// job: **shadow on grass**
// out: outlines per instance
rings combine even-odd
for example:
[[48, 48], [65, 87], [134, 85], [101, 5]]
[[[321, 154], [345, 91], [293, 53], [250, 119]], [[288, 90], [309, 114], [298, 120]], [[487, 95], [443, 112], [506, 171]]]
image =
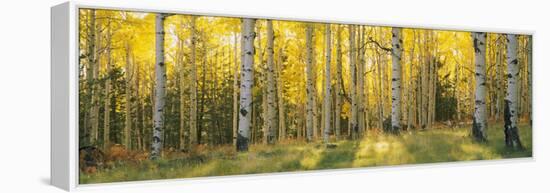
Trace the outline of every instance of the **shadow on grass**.
[[520, 134], [525, 150], [510, 150], [504, 146], [504, 136], [502, 124], [491, 124], [488, 129], [488, 143], [476, 143], [469, 136], [469, 128], [451, 129], [438, 129], [423, 131], [404, 132], [399, 136], [392, 135], [368, 133], [362, 140], [341, 140], [334, 143], [338, 146], [334, 148], [325, 148], [320, 142], [314, 143], [297, 142], [283, 143], [275, 145], [252, 145], [250, 151], [238, 153], [228, 146], [216, 147], [203, 152], [199, 155], [180, 155], [171, 159], [152, 161], [147, 160], [139, 163], [128, 162], [111, 169], [101, 171], [94, 174], [80, 174], [80, 184], [95, 183], [163, 179], [250, 174], [326, 169], [380, 166], [474, 160], [486, 160], [507, 158], [532, 157], [532, 136], [531, 127], [525, 124], [520, 124]]
[[338, 143], [336, 148], [329, 148], [321, 147], [323, 151], [319, 158], [318, 164], [316, 165], [316, 169], [328, 169], [347, 168], [352, 167], [351, 164], [354, 161], [356, 152], [359, 148], [359, 141], [342, 141]]

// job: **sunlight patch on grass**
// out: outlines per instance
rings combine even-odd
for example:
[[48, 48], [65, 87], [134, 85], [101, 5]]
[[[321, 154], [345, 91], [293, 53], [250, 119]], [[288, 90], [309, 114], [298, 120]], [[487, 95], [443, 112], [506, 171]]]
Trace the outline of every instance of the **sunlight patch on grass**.
[[310, 151], [306, 151], [304, 157], [300, 162], [301, 166], [305, 169], [315, 169], [318, 164], [321, 158], [321, 154], [323, 153], [324, 149], [325, 148], [318, 148], [316, 149], [311, 149]]
[[488, 129], [488, 143], [475, 143], [469, 136], [470, 128], [421, 130], [416, 130], [404, 132], [399, 135], [369, 133], [360, 140], [340, 140], [333, 142], [337, 146], [333, 148], [327, 148], [320, 142], [307, 143], [303, 141], [286, 141], [276, 145], [251, 144], [249, 152], [236, 152], [231, 145], [208, 148], [193, 154], [180, 153], [165, 159], [155, 161], [147, 160], [140, 162], [127, 162], [119, 164], [112, 168], [104, 169], [92, 174], [80, 174], [79, 182], [83, 184], [109, 182], [197, 177], [280, 172], [360, 167], [381, 166], [404, 164], [432, 163], [467, 160], [495, 159], [532, 156], [532, 135], [530, 125], [520, 124], [520, 134], [525, 150], [510, 150], [505, 147], [502, 124], [491, 124]]
[[490, 150], [486, 147], [483, 146], [479, 144], [467, 143], [465, 143], [460, 145], [460, 150], [462, 151], [455, 151], [453, 152], [453, 156], [459, 158], [456, 160], [471, 160], [490, 159], [500, 159], [501, 157]]
[[363, 139], [358, 150], [355, 155], [355, 159], [353, 160], [352, 167], [363, 167], [367, 166], [388, 165], [393, 165], [413, 162], [414, 160], [406, 148], [404, 143], [401, 139], [408, 134], [404, 134], [404, 136], [394, 136], [384, 135], [368, 136]]

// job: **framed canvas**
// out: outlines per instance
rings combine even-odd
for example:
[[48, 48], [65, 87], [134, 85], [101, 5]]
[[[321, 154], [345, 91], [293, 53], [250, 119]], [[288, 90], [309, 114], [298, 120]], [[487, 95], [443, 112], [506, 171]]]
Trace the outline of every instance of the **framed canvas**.
[[168, 9], [164, 10], [152, 9], [145, 6], [123, 7], [68, 2], [52, 8], [52, 184], [67, 190], [72, 190], [105, 184], [161, 180], [202, 179], [211, 177], [282, 173], [287, 174], [365, 169], [373, 167], [507, 159], [531, 159], [533, 150], [532, 129], [532, 32], [445, 28], [248, 15]]

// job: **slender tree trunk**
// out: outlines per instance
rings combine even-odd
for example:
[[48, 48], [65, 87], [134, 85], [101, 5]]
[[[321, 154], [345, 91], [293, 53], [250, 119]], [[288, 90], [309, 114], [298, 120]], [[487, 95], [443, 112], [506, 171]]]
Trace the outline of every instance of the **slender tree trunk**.
[[[179, 149], [184, 151], [185, 147], [185, 135], [186, 137], [185, 128], [186, 128], [185, 119], [186, 114], [185, 113], [185, 81], [186, 83], [184, 72], [185, 72], [184, 57], [184, 40], [179, 38], [178, 39], [178, 47], [177, 60], [179, 68], [179, 104], [180, 102], [179, 109], [180, 116], [179, 119], [180, 119], [179, 126]], [[180, 22], [180, 26], [184, 27], [183, 21], [182, 19]]]
[[334, 119], [335, 125], [335, 131], [336, 139], [339, 139], [341, 134], [341, 120], [342, 102], [342, 98], [343, 94], [342, 89], [343, 85], [342, 74], [342, 64], [341, 31], [341, 27], [342, 26], [338, 25], [336, 37], [337, 44], [336, 51], [336, 74], [337, 82], [334, 89], [335, 89], [336, 94], [335, 115]]
[[[134, 65], [134, 70], [135, 76], [134, 83], [133, 87], [135, 92], [134, 100], [134, 107], [133, 122], [135, 130], [136, 147], [132, 149], [141, 149], [142, 142], [141, 133], [143, 127], [141, 125], [139, 120], [141, 111], [140, 106], [141, 101], [140, 98], [140, 77], [141, 77], [139, 65], [136, 62], [136, 65]], [[132, 60], [135, 61], [135, 59]]]
[[112, 52], [112, 48], [111, 44], [112, 36], [111, 26], [109, 24], [108, 28], [107, 39], [106, 38], [107, 46], [107, 54], [106, 75], [105, 90], [104, 115], [104, 119], [103, 142], [103, 148], [106, 149], [110, 144], [110, 126], [111, 98], [111, 69], [112, 61], [111, 56]]
[[502, 65], [503, 67], [503, 63], [502, 56], [504, 55], [502, 51], [503, 46], [502, 45], [500, 38], [504, 37], [497, 33], [496, 38], [496, 68], [495, 70], [496, 74], [496, 90], [497, 88], [496, 95], [496, 116], [495, 118], [497, 121], [500, 120], [500, 115], [502, 111], [502, 100], [503, 96], [502, 92], [503, 88], [502, 83], [503, 75], [502, 77], [503, 70]]
[[486, 93], [485, 94], [486, 86], [486, 66], [485, 62], [486, 50], [486, 33], [480, 32], [472, 32], [472, 36], [474, 49], [475, 53], [475, 70], [476, 86], [474, 115], [473, 118], [472, 135], [476, 141], [487, 141], [487, 135], [486, 130], [487, 126], [486, 113], [486, 103], [485, 99]]
[[267, 115], [266, 119], [267, 123], [267, 143], [272, 145], [275, 141], [275, 132], [277, 127], [276, 116], [276, 107], [277, 105], [275, 99], [276, 99], [275, 86], [275, 78], [274, 53], [274, 49], [273, 25], [271, 20], [267, 20], [267, 51], [267, 71], [266, 73], [267, 77], [266, 81], [267, 85]]
[[408, 108], [407, 113], [408, 113], [407, 118], [407, 130], [411, 130], [412, 125], [414, 117], [413, 109], [414, 103], [414, 91], [413, 86], [414, 88], [413, 70], [414, 58], [416, 43], [417, 45], [416, 38], [416, 32], [417, 31], [413, 32], [413, 41], [412, 39], [413, 44], [411, 48], [409, 58], [410, 62], [409, 67], [409, 77], [408, 86], [408, 99], [406, 102], [408, 103], [407, 108]]
[[285, 110], [284, 101], [283, 86], [282, 73], [284, 61], [283, 60], [283, 50], [281, 47], [279, 50], [279, 58], [277, 68], [277, 89], [278, 97], [277, 95], [278, 101], [278, 108], [279, 117], [278, 115], [279, 121], [279, 140], [286, 139], [287, 135], [286, 128]]
[[[96, 29], [98, 30], [96, 38], [96, 43], [98, 47], [96, 49], [95, 63], [94, 64], [95, 66], [93, 70], [93, 80], [94, 78], [92, 101], [92, 131], [91, 129], [92, 137], [92, 144], [99, 146], [99, 111], [100, 103], [99, 105], [100, 95], [100, 89], [99, 78], [100, 80], [99, 74], [101, 66], [100, 60], [101, 56], [101, 52], [100, 49], [98, 49], [101, 45], [101, 34], [100, 29]], [[99, 27], [102, 24], [98, 24]]]
[[248, 144], [250, 136], [251, 119], [252, 99], [252, 88], [254, 84], [254, 80], [253, 67], [255, 50], [254, 49], [254, 42], [255, 34], [254, 29], [255, 23], [255, 19], [242, 19], [242, 34], [241, 36], [243, 40], [242, 60], [241, 75], [240, 97], [239, 118], [239, 126], [236, 145], [237, 151], [248, 151]]
[[384, 112], [383, 111], [383, 97], [381, 92], [383, 91], [382, 87], [382, 83], [381, 74], [382, 74], [381, 69], [381, 58], [380, 53], [377, 52], [376, 59], [376, 68], [377, 74], [373, 81], [374, 81], [377, 86], [378, 87], [374, 89], [377, 100], [377, 105], [376, 103], [377, 108], [378, 120], [378, 129], [383, 129]]
[[189, 116], [190, 114], [189, 123], [189, 144], [192, 146], [189, 148], [194, 148], [194, 146], [198, 144], [197, 118], [197, 80], [196, 48], [197, 40], [196, 17], [191, 15], [190, 27], [191, 25], [190, 40], [190, 63], [191, 67], [190, 76], [190, 84], [189, 86], [191, 91], [190, 94], [190, 109]]
[[155, 51], [156, 55], [155, 60], [156, 65], [155, 66], [155, 110], [153, 113], [153, 135], [152, 146], [151, 159], [158, 159], [161, 155], [163, 144], [162, 138], [163, 134], [164, 124], [164, 115], [166, 84], [166, 68], [164, 60], [164, 40], [165, 36], [164, 27], [164, 23], [166, 15], [160, 13], [156, 15], [155, 22], [156, 31], [155, 42]]
[[364, 56], [365, 54], [365, 50], [363, 46], [364, 36], [364, 31], [363, 26], [359, 26], [358, 34], [357, 53], [357, 57], [358, 61], [357, 66], [357, 95], [358, 117], [358, 135], [363, 135], [365, 126], [365, 117], [364, 96], [364, 86], [365, 60]]
[[86, 81], [86, 99], [87, 101], [84, 106], [86, 110], [85, 112], [83, 124], [84, 139], [84, 144], [89, 145], [93, 145], [91, 139], [92, 139], [91, 130], [90, 126], [92, 121], [92, 100], [94, 80], [93, 77], [94, 68], [96, 68], [96, 35], [95, 10], [91, 9], [88, 14], [88, 33], [87, 31], [88, 36], [86, 41], [87, 47], [87, 58]]
[[237, 47], [238, 49], [238, 38], [237, 34], [235, 34], [234, 39], [234, 64], [233, 85], [233, 120], [232, 131], [233, 145], [236, 145], [237, 135], [238, 121], [239, 115], [239, 66], [237, 58], [238, 54]]
[[391, 126], [392, 124], [391, 132], [396, 134], [400, 131], [401, 127], [401, 94], [401, 61], [402, 49], [401, 28], [394, 27], [392, 30], [392, 109]]
[[424, 61], [423, 68], [423, 75], [422, 93], [423, 97], [422, 104], [422, 121], [423, 123], [421, 128], [426, 129], [430, 128], [429, 123], [429, 103], [430, 97], [429, 99], [430, 93], [429, 83], [430, 77], [430, 71], [429, 51], [428, 47], [429, 41], [428, 36], [428, 32], [424, 31], [424, 45], [422, 57]]
[[517, 125], [518, 119], [518, 112], [517, 105], [518, 101], [517, 90], [518, 79], [519, 69], [519, 62], [517, 57], [518, 49], [517, 51], [518, 44], [518, 40], [517, 35], [511, 34], [507, 34], [507, 41], [508, 42], [507, 49], [507, 60], [508, 70], [507, 74], [508, 80], [508, 87], [505, 100], [504, 127], [505, 141], [506, 147], [516, 149], [522, 149], [523, 147], [520, 139]]
[[351, 136], [352, 139], [357, 139], [358, 131], [358, 120], [357, 122], [358, 114], [357, 97], [356, 95], [357, 87], [356, 58], [356, 48], [354, 44], [355, 42], [355, 26], [349, 25], [349, 58], [350, 80], [351, 78], [350, 85], [351, 110], [350, 124]]
[[89, 141], [90, 145], [97, 145], [98, 131], [98, 112], [98, 106], [97, 108], [98, 102], [97, 77], [99, 70], [99, 62], [98, 64], [99, 53], [97, 48], [100, 44], [99, 43], [99, 35], [97, 35], [98, 32], [96, 28], [96, 14], [95, 10], [90, 10], [89, 38], [89, 42], [88, 49], [89, 53], [88, 59], [89, 67], [88, 71], [89, 91], [91, 102], [88, 124], [90, 124]]
[[313, 47], [312, 43], [313, 29], [313, 24], [308, 23], [306, 27], [306, 75], [307, 79], [306, 80], [306, 93], [307, 97], [306, 114], [306, 138], [309, 143], [313, 140], [314, 124], [315, 121], [314, 116], [314, 109], [315, 101], [314, 103], [315, 97], [314, 89], [313, 74]]
[[527, 77], [528, 87], [527, 85], [528, 90], [527, 97], [529, 109], [528, 114], [529, 124], [532, 125], [532, 91], [533, 93], [532, 86], [532, 37], [530, 34], [527, 39], [527, 50], [526, 48], [527, 54]]
[[[261, 101], [261, 110], [260, 115], [262, 126], [261, 124], [262, 138], [262, 143], [267, 144], [268, 142], [268, 107], [267, 98], [268, 94], [267, 81], [267, 66], [264, 62], [264, 49], [262, 46], [262, 34], [261, 32], [262, 26], [260, 21], [255, 27], [257, 32], [256, 31], [256, 36], [258, 47], [257, 46], [258, 65], [260, 69], [259, 74], [259, 82], [258, 87], [260, 87], [262, 100]], [[254, 123], [252, 127], [255, 127]]]
[[326, 42], [325, 49], [326, 49], [325, 53], [326, 57], [325, 76], [325, 83], [324, 108], [324, 133], [323, 137], [324, 143], [328, 143], [329, 139], [330, 130], [331, 122], [331, 87], [331, 78], [330, 74], [331, 72], [330, 68], [331, 62], [331, 26], [330, 24], [326, 24], [325, 28], [325, 39], [326, 37], [325, 44]]
[[125, 101], [126, 99], [125, 108], [125, 125], [123, 134], [123, 144], [124, 144], [126, 148], [130, 148], [131, 135], [132, 127], [131, 103], [131, 91], [132, 87], [131, 80], [132, 74], [131, 65], [132, 67], [131, 60], [131, 48], [128, 41], [127, 43], [126, 41], [126, 52], [125, 79]]
[[431, 108], [434, 101], [432, 97], [433, 89], [432, 85], [433, 85], [433, 74], [432, 56], [432, 52], [431, 46], [432, 42], [431, 35], [431, 31], [427, 31], [426, 34], [426, 54], [427, 76], [427, 83], [426, 87], [428, 92], [427, 95], [426, 117], [427, 127], [429, 129], [431, 129], [432, 123], [432, 112]]

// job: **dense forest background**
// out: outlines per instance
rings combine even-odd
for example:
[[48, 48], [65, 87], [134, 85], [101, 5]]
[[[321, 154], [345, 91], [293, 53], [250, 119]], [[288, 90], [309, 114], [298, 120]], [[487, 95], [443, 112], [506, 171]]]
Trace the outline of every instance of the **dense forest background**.
[[[405, 132], [468, 127], [472, 138], [478, 141], [492, 140], [487, 136], [487, 128], [496, 124], [511, 147], [520, 147], [516, 123], [531, 123], [531, 36], [521, 35], [359, 25], [331, 24], [288, 21], [147, 13], [102, 10], [80, 9], [79, 146], [94, 146], [105, 150], [115, 144], [121, 144], [128, 150], [152, 153], [151, 157], [161, 156], [162, 151], [191, 151], [198, 146], [220, 147], [230, 145], [240, 151], [248, 151], [248, 144], [273, 144], [291, 141], [322, 142], [326, 144], [344, 139], [356, 140], [370, 134], [389, 133], [396, 135]], [[246, 148], [238, 141], [246, 140]], [[510, 68], [510, 62], [515, 63], [516, 68]]]

